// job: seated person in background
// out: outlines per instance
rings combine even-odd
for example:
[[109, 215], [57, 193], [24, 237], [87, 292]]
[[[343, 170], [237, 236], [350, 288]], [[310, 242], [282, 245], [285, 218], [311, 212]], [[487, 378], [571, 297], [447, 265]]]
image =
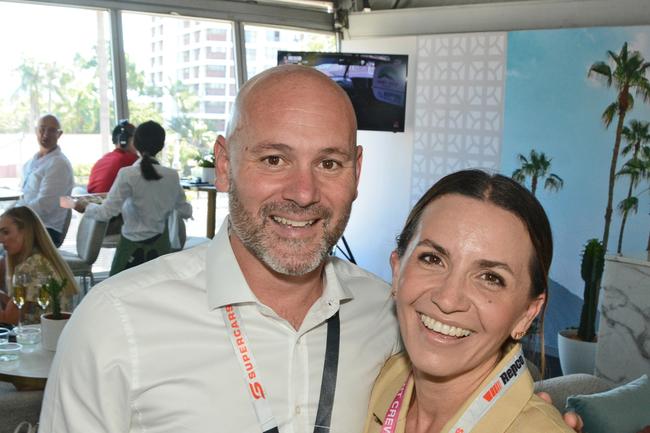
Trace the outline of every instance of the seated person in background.
[[72, 307], [72, 296], [78, 292], [78, 287], [75, 279], [69, 267], [61, 257], [38, 216], [28, 207], [22, 206], [8, 209], [0, 218], [0, 243], [4, 245], [6, 255], [0, 263], [0, 283], [7, 292], [0, 292], [0, 322], [17, 324], [19, 317], [19, 311], [7, 294], [14, 274], [19, 272], [28, 273], [31, 277], [25, 294], [26, 303], [23, 309], [26, 323], [35, 322], [40, 312], [36, 303], [40, 287], [50, 276], [60, 280], [67, 279], [62, 300], [62, 305], [66, 310]]
[[37, 138], [39, 143], [39, 151], [23, 167], [23, 196], [15, 205], [20, 206], [29, 206], [38, 215], [45, 226], [56, 247], [60, 246], [63, 241], [63, 231], [68, 210], [59, 207], [59, 197], [69, 195], [74, 185], [74, 179], [71, 164], [58, 145], [58, 140], [62, 134], [60, 123], [56, 117], [48, 114], [39, 119], [36, 129]]
[[386, 364], [375, 383], [366, 420], [365, 432], [392, 432], [550, 433], [572, 432], [556, 409], [533, 394], [533, 381], [527, 369], [519, 341], [527, 332], [532, 322], [542, 311], [547, 298], [548, 278], [553, 246], [550, 224], [542, 207], [531, 193], [512, 179], [475, 170], [467, 170], [447, 175], [429, 189], [410, 212], [391, 258], [393, 296], [406, 353], [392, 357]]
[[87, 193], [105, 193], [109, 191], [120, 169], [124, 167], [130, 166], [138, 159], [137, 152], [133, 144], [133, 135], [136, 127], [126, 120], [122, 120], [114, 129], [112, 133], [112, 139], [115, 149], [101, 157], [94, 165], [91, 170], [88, 182], [87, 189]]
[[99, 205], [80, 200], [75, 204], [75, 209], [80, 212], [87, 212], [89, 217], [102, 221], [107, 221], [121, 212], [124, 223], [110, 272], [111, 276], [123, 270], [140, 264], [170, 252], [170, 240], [166, 221], [172, 211], [176, 210], [181, 217], [188, 218], [192, 216], [192, 207], [186, 200], [176, 170], [161, 166], [154, 157], [164, 148], [165, 132], [161, 125], [153, 121], [143, 123], [136, 128], [134, 135], [134, 144], [141, 157], [133, 166], [121, 169], [104, 202]]

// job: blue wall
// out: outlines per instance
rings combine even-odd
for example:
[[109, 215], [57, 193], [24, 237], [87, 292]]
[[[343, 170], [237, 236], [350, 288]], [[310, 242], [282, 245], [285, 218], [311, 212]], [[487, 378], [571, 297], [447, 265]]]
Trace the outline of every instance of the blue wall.
[[[601, 113], [615, 98], [615, 90], [586, 76], [589, 68], [595, 61], [607, 61], [607, 49], [618, 53], [625, 41], [650, 61], [650, 27], [630, 27], [510, 32], [508, 38], [508, 58], [506, 88], [504, 133], [503, 137], [501, 171], [509, 175], [517, 167], [516, 154], [521, 153], [527, 155], [532, 147], [553, 158], [551, 171], [564, 179], [565, 187], [558, 193], [539, 191], [538, 196], [548, 213], [554, 230], [555, 253], [551, 278], [582, 297], [582, 281], [579, 274], [580, 251], [586, 240], [593, 237], [601, 238], [604, 227], [604, 213], [606, 204], [609, 167], [613, 149], [615, 124], [606, 130], [601, 121]], [[650, 196], [647, 192], [640, 197], [639, 214], [628, 216], [623, 245], [623, 255], [645, 259], [645, 249], [650, 229]], [[650, 122], [650, 106], [637, 96], [635, 107], [626, 117], [626, 123], [633, 118]], [[610, 231], [609, 251], [615, 253], [621, 219], [615, 209]], [[614, 206], [626, 196], [629, 180], [618, 179], [614, 197]], [[619, 167], [626, 158], [619, 158]]]

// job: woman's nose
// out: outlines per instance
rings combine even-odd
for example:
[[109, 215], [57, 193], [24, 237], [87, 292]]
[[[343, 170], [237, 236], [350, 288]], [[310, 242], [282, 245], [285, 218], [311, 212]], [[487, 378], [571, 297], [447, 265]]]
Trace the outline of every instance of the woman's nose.
[[460, 311], [466, 311], [469, 307], [470, 303], [467, 294], [467, 282], [461, 277], [453, 275], [450, 275], [442, 281], [439, 287], [431, 291], [431, 301], [438, 306], [441, 312], [448, 314]]

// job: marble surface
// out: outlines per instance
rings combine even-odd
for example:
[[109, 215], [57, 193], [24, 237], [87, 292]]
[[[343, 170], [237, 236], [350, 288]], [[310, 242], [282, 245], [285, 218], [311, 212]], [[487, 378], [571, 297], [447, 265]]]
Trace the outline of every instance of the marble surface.
[[596, 356], [596, 375], [617, 383], [624, 383], [646, 374], [650, 375], [650, 262], [630, 259], [616, 256], [607, 256], [601, 288], [601, 309]]

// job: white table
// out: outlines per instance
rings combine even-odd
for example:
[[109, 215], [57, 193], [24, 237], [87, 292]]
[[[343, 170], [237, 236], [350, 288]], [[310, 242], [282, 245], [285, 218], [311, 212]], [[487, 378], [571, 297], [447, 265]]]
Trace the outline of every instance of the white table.
[[[23, 345], [18, 361], [0, 362], [0, 381], [12, 383], [18, 390], [40, 390], [44, 389], [51, 365], [55, 352], [46, 350], [42, 348], [41, 343], [33, 345]], [[41, 325], [26, 325], [39, 327]]]

